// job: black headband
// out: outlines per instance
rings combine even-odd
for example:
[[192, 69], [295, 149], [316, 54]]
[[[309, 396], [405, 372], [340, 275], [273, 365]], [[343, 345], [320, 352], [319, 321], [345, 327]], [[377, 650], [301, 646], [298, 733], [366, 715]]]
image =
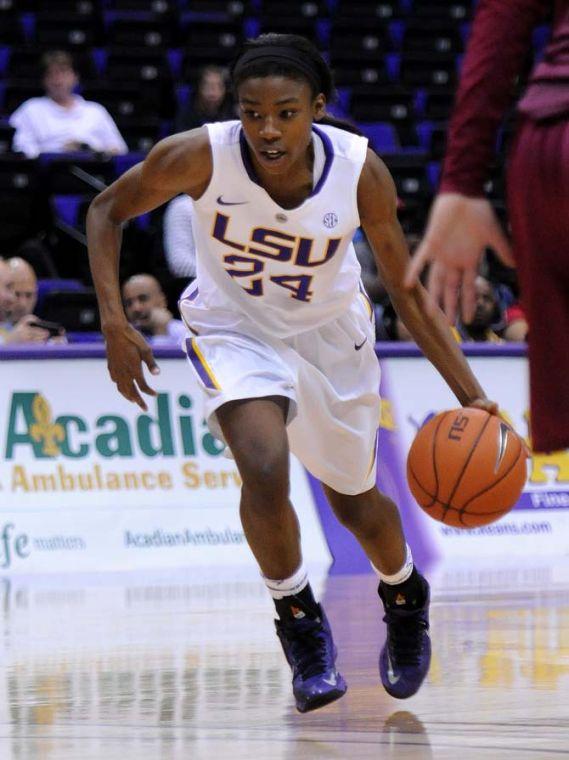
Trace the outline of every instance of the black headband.
[[277, 64], [286, 62], [290, 66], [298, 70], [306, 76], [317, 92], [322, 92], [322, 79], [317, 67], [299, 51], [289, 46], [280, 46], [266, 45], [247, 50], [238, 60], [233, 69], [233, 79], [239, 79], [244, 69], [251, 64], [260, 60], [271, 62]]

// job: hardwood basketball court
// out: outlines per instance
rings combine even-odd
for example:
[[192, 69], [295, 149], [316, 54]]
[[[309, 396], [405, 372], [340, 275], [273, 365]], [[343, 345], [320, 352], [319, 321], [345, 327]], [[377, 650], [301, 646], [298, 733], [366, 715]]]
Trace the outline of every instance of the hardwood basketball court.
[[376, 660], [383, 634], [373, 575], [314, 577], [316, 587], [321, 589], [339, 650], [339, 665], [349, 684], [348, 694], [336, 704], [303, 716], [293, 709], [289, 672], [273, 632], [271, 603], [255, 571], [183, 574], [79, 576], [73, 579], [2, 580], [1, 753], [2, 760], [169, 760], [257, 760], [338, 759], [456, 760], [544, 758], [569, 755], [569, 578], [564, 568], [528, 565], [525, 569], [435, 567], [429, 572], [433, 582], [432, 631], [434, 658], [428, 681], [416, 697], [401, 703], [389, 697], [379, 685]]

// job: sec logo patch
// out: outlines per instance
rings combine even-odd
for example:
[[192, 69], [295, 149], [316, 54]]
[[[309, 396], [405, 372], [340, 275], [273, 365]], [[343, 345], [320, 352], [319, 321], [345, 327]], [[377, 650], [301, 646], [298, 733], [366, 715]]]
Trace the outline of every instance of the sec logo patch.
[[338, 223], [338, 216], [333, 212], [329, 212], [324, 215], [323, 219], [323, 223], [326, 228], [330, 229], [335, 227]]

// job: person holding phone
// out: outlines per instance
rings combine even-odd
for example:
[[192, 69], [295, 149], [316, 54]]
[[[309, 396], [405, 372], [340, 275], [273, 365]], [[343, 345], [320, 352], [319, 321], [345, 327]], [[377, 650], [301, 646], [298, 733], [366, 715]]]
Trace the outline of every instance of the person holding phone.
[[7, 261], [0, 259], [0, 345], [7, 345], [23, 343], [44, 343], [53, 339], [64, 339], [65, 330], [61, 325], [40, 321], [33, 313], [37, 300], [37, 280], [33, 268], [24, 260], [20, 258], [13, 258]]

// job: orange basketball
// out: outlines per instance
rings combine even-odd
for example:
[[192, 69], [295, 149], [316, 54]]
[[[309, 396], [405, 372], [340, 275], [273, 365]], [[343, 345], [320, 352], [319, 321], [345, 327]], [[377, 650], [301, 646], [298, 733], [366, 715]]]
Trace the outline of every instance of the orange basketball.
[[498, 520], [514, 506], [520, 495], [527, 477], [526, 450], [520, 437], [499, 417], [475, 408], [459, 408], [438, 414], [419, 430], [410, 448], [407, 463], [407, 478], [411, 492], [424, 511], [434, 519], [454, 527], [469, 528], [485, 525]]

